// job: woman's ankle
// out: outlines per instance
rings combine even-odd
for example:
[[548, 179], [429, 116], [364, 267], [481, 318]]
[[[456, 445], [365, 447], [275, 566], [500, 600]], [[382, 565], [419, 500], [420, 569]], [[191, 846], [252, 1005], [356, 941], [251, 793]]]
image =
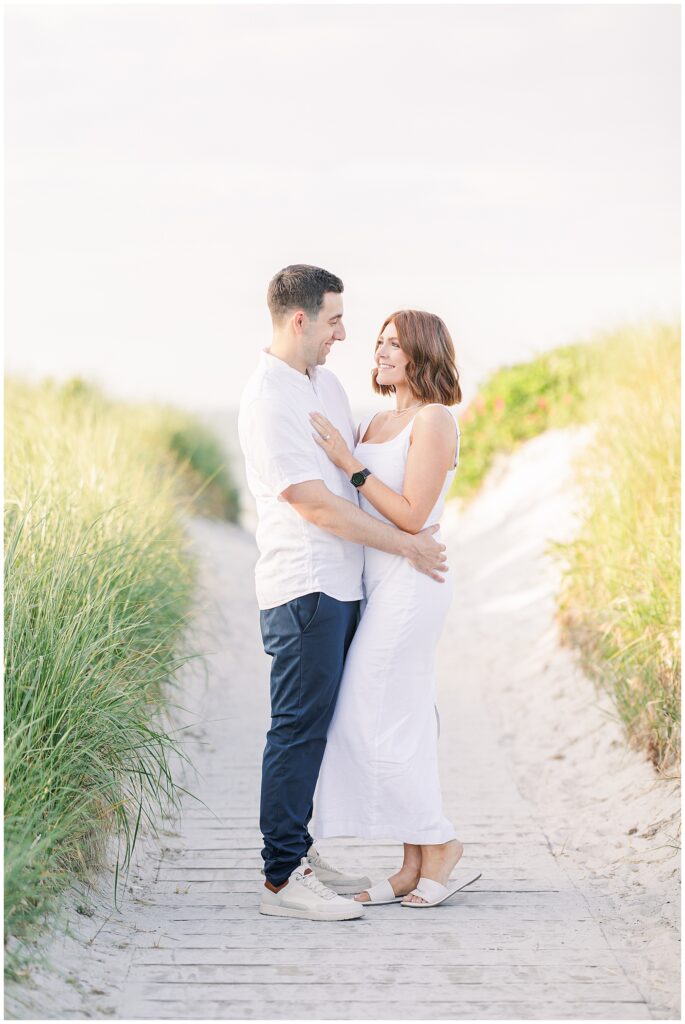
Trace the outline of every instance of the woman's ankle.
[[421, 866], [420, 865], [408, 865], [403, 863], [403, 864], [397, 873], [409, 879], [414, 879], [418, 880], [420, 876]]
[[424, 847], [422, 854], [422, 863], [424, 867], [428, 864], [432, 866], [437, 863], [448, 862], [458, 863], [462, 856], [464, 851], [464, 844], [459, 840], [455, 839], [442, 844], [435, 844]]

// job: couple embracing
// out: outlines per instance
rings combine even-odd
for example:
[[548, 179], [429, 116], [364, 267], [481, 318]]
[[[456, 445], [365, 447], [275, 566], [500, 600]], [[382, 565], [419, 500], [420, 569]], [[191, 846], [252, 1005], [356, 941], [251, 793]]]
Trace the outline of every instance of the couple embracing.
[[[462, 399], [452, 340], [442, 320], [433, 314], [405, 309], [386, 318], [374, 346], [371, 385], [374, 392], [394, 397], [396, 408], [365, 417], [355, 430], [349, 401], [340, 380], [323, 365], [334, 343], [344, 340], [342, 280], [322, 268], [296, 264], [279, 271], [269, 283], [267, 299], [273, 323], [272, 346], [264, 349], [241, 397], [238, 427], [248, 486], [256, 501], [258, 558], [255, 577], [264, 650], [271, 656], [271, 722], [263, 757], [260, 818], [265, 878], [259, 911], [269, 915], [332, 921], [361, 917], [366, 906], [396, 902], [415, 910], [436, 906], [481, 876], [460, 864], [457, 877], [449, 879], [464, 850], [452, 824], [443, 814], [437, 751], [439, 724], [435, 702], [437, 644], [451, 600], [453, 584], [438, 535], [440, 515], [459, 460], [459, 428], [450, 408]], [[404, 859], [396, 874], [379, 882], [347, 875], [320, 856], [309, 829], [316, 792], [315, 838], [354, 837], [402, 842]]]

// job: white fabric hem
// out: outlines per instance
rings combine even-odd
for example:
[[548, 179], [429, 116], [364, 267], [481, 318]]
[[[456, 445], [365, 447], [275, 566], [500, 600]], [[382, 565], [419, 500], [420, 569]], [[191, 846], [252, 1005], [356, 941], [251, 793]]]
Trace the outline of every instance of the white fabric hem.
[[335, 838], [355, 838], [381, 840], [419, 845], [435, 845], [445, 843], [458, 837], [452, 825], [442, 829], [419, 830], [415, 831], [403, 828], [401, 832], [394, 828], [384, 828], [365, 824], [345, 822], [331, 822], [315, 828], [311, 829], [312, 833], [316, 840]]
[[334, 588], [327, 585], [323, 585], [317, 580], [313, 580], [306, 589], [299, 588], [290, 592], [287, 592], [290, 596], [283, 597], [281, 594], [276, 602], [260, 603], [258, 598], [258, 606], [259, 610], [271, 610], [297, 598], [313, 592], [322, 592], [333, 599], [342, 602], [360, 601], [364, 599], [360, 588], [347, 592], [343, 591], [341, 595], [329, 593]]

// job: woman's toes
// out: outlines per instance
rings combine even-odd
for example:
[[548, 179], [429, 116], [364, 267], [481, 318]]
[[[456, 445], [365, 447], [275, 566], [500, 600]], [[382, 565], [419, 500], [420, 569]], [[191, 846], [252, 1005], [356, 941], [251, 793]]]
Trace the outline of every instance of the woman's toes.
[[364, 891], [355, 895], [354, 899], [359, 902], [369, 902], [369, 895], [368, 891]]

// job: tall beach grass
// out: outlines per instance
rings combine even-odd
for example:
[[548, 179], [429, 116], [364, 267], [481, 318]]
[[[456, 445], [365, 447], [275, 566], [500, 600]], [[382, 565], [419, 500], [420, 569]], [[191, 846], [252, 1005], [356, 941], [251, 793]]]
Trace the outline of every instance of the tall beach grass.
[[172, 749], [183, 755], [173, 737], [151, 723], [164, 702], [163, 681], [169, 680], [185, 656], [179, 649], [179, 637], [189, 609], [193, 570], [181, 523], [182, 512], [195, 508], [237, 518], [236, 494], [215, 439], [184, 414], [152, 406], [136, 407], [111, 402], [84, 384], [32, 386], [11, 380], [6, 386], [5, 634], [5, 913], [6, 970], [10, 978], [23, 971], [22, 939], [34, 938], [69, 882], [98, 866], [108, 838], [116, 829], [126, 842], [122, 871], [128, 866], [139, 824], [178, 799], [167, 761]]
[[462, 437], [460, 468], [450, 494], [470, 502], [496, 459], [542, 431], [592, 421], [597, 430], [579, 465], [579, 480], [587, 502], [581, 528], [573, 543], [549, 545], [562, 564], [562, 590], [558, 598], [562, 640], [577, 647], [586, 673], [612, 694], [631, 741], [646, 753], [660, 772], [672, 771], [680, 755], [680, 326], [645, 324], [597, 335], [583, 343], [556, 348], [531, 361], [500, 369], [492, 375], [460, 417]]
[[586, 406], [588, 416], [598, 424], [594, 442], [579, 466], [579, 479], [588, 502], [579, 534], [571, 544], [556, 546], [565, 563], [560, 605], [560, 621], [564, 638], [579, 648], [586, 672], [611, 692], [633, 743], [645, 751], [660, 772], [672, 772], [680, 761], [680, 727], [680, 467], [681, 445], [680, 394], [680, 331], [672, 327], [657, 325], [649, 328], [623, 330], [599, 337], [594, 344]]

